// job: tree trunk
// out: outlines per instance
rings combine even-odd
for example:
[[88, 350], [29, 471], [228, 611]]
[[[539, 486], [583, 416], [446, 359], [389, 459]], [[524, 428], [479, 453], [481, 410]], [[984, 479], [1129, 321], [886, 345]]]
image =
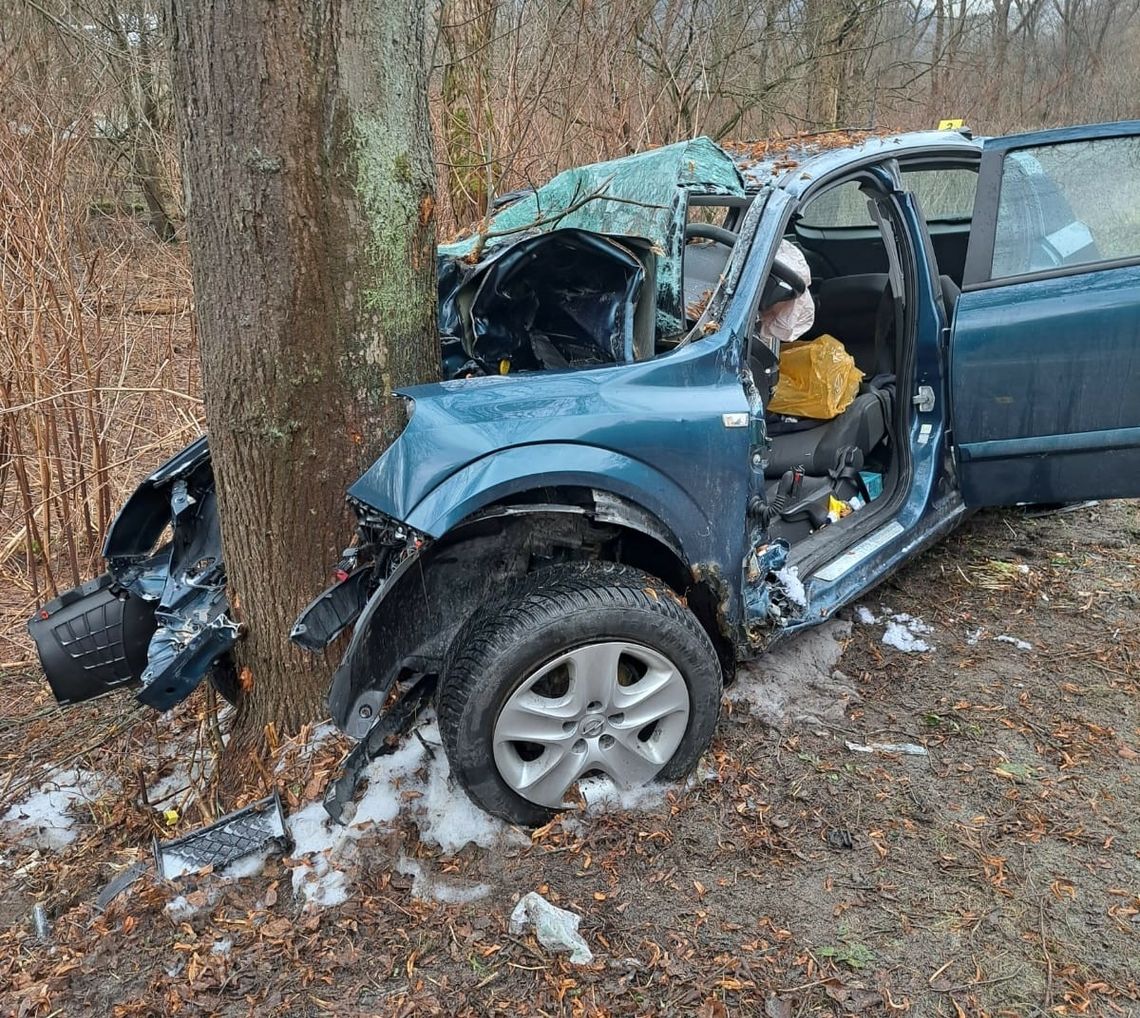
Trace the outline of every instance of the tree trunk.
[[257, 742], [267, 723], [289, 732], [318, 715], [333, 662], [293, 647], [287, 637], [296, 614], [330, 579], [329, 570], [352, 532], [344, 490], [402, 430], [405, 409], [389, 395], [397, 387], [438, 377], [440, 359], [435, 314], [436, 277], [433, 172], [423, 47], [423, 5], [412, 0], [207, 3], [202, 0], [170, 0], [176, 111], [179, 122], [207, 414], [232, 602], [249, 635], [237, 646], [241, 685], [236, 745]]

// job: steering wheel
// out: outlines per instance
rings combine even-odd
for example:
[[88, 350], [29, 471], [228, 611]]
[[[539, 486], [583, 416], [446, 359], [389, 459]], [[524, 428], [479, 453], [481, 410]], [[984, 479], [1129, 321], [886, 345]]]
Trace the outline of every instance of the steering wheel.
[[724, 227], [708, 223], [690, 222], [685, 226], [685, 237], [686, 241], [697, 239], [706, 239], [730, 247], [734, 246], [738, 239], [738, 234]]
[[[735, 245], [738, 239], [738, 234], [726, 228], [712, 224], [695, 222], [686, 224], [685, 233], [685, 240], [705, 239], [730, 247]], [[802, 295], [807, 289], [807, 284], [800, 274], [776, 257], [772, 264], [771, 275], [792, 289], [797, 296]]]
[[807, 284], [801, 275], [777, 257], [773, 260], [771, 275], [792, 289], [797, 296], [802, 295], [807, 289]]

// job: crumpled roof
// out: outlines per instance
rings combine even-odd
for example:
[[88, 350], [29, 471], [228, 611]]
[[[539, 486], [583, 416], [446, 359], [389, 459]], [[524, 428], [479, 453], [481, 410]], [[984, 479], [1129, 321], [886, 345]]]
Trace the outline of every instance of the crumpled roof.
[[[734, 160], [706, 136], [613, 160], [569, 169], [492, 215], [485, 232], [491, 236], [506, 231], [552, 230], [558, 228], [575, 228], [617, 236], [636, 237], [659, 243], [665, 242], [673, 221], [673, 209], [678, 188], [693, 192], [735, 195], [744, 194], [742, 178]], [[464, 257], [476, 248], [478, 237], [474, 235], [438, 248], [441, 255]], [[508, 237], [490, 237], [484, 246], [488, 249], [508, 241]], [[584, 202], [591, 194], [599, 197]], [[561, 217], [564, 209], [574, 209]]]
[[635, 238], [645, 242], [656, 252], [657, 326], [665, 333], [679, 331], [684, 323], [680, 287], [688, 193], [744, 196], [745, 186], [734, 159], [706, 136], [617, 159], [569, 169], [493, 214], [480, 232], [438, 248], [440, 258], [470, 259], [538, 233], [571, 228], [617, 237]]

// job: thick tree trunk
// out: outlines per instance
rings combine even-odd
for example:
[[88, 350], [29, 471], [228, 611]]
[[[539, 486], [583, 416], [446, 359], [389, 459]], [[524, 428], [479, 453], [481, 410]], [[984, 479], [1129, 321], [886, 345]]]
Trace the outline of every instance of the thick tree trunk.
[[236, 744], [250, 744], [270, 721], [280, 730], [294, 730], [319, 712], [332, 662], [294, 648], [287, 638], [295, 614], [330, 580], [329, 571], [351, 533], [344, 490], [399, 432], [406, 418], [392, 389], [438, 376], [433, 170], [423, 51], [423, 5], [411, 0], [208, 3], [203, 0], [170, 0], [176, 107], [181, 135], [195, 295], [200, 331], [206, 408], [232, 601], [249, 634], [237, 647], [242, 688]]

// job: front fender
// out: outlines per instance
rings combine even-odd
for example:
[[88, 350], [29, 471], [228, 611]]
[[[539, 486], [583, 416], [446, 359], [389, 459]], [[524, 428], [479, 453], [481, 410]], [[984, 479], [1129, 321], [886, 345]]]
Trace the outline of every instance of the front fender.
[[427, 543], [406, 556], [370, 597], [356, 621], [352, 639], [332, 679], [328, 697], [329, 712], [337, 726], [354, 738], [362, 738], [379, 718], [393, 684], [401, 676], [438, 672], [455, 633], [473, 610], [515, 578], [524, 575], [533, 555], [549, 558], [557, 547], [581, 545], [588, 512], [584, 507], [565, 505], [498, 507], [462, 523], [439, 540]]
[[405, 522], [414, 529], [438, 537], [482, 508], [521, 492], [549, 488], [568, 487], [607, 490], [643, 507], [664, 524], [677, 539], [689, 560], [698, 561], [708, 557], [711, 535], [716, 531], [694, 498], [664, 474], [645, 463], [611, 450], [583, 444], [552, 442], [511, 447], [473, 461], [444, 480], [415, 505]]

